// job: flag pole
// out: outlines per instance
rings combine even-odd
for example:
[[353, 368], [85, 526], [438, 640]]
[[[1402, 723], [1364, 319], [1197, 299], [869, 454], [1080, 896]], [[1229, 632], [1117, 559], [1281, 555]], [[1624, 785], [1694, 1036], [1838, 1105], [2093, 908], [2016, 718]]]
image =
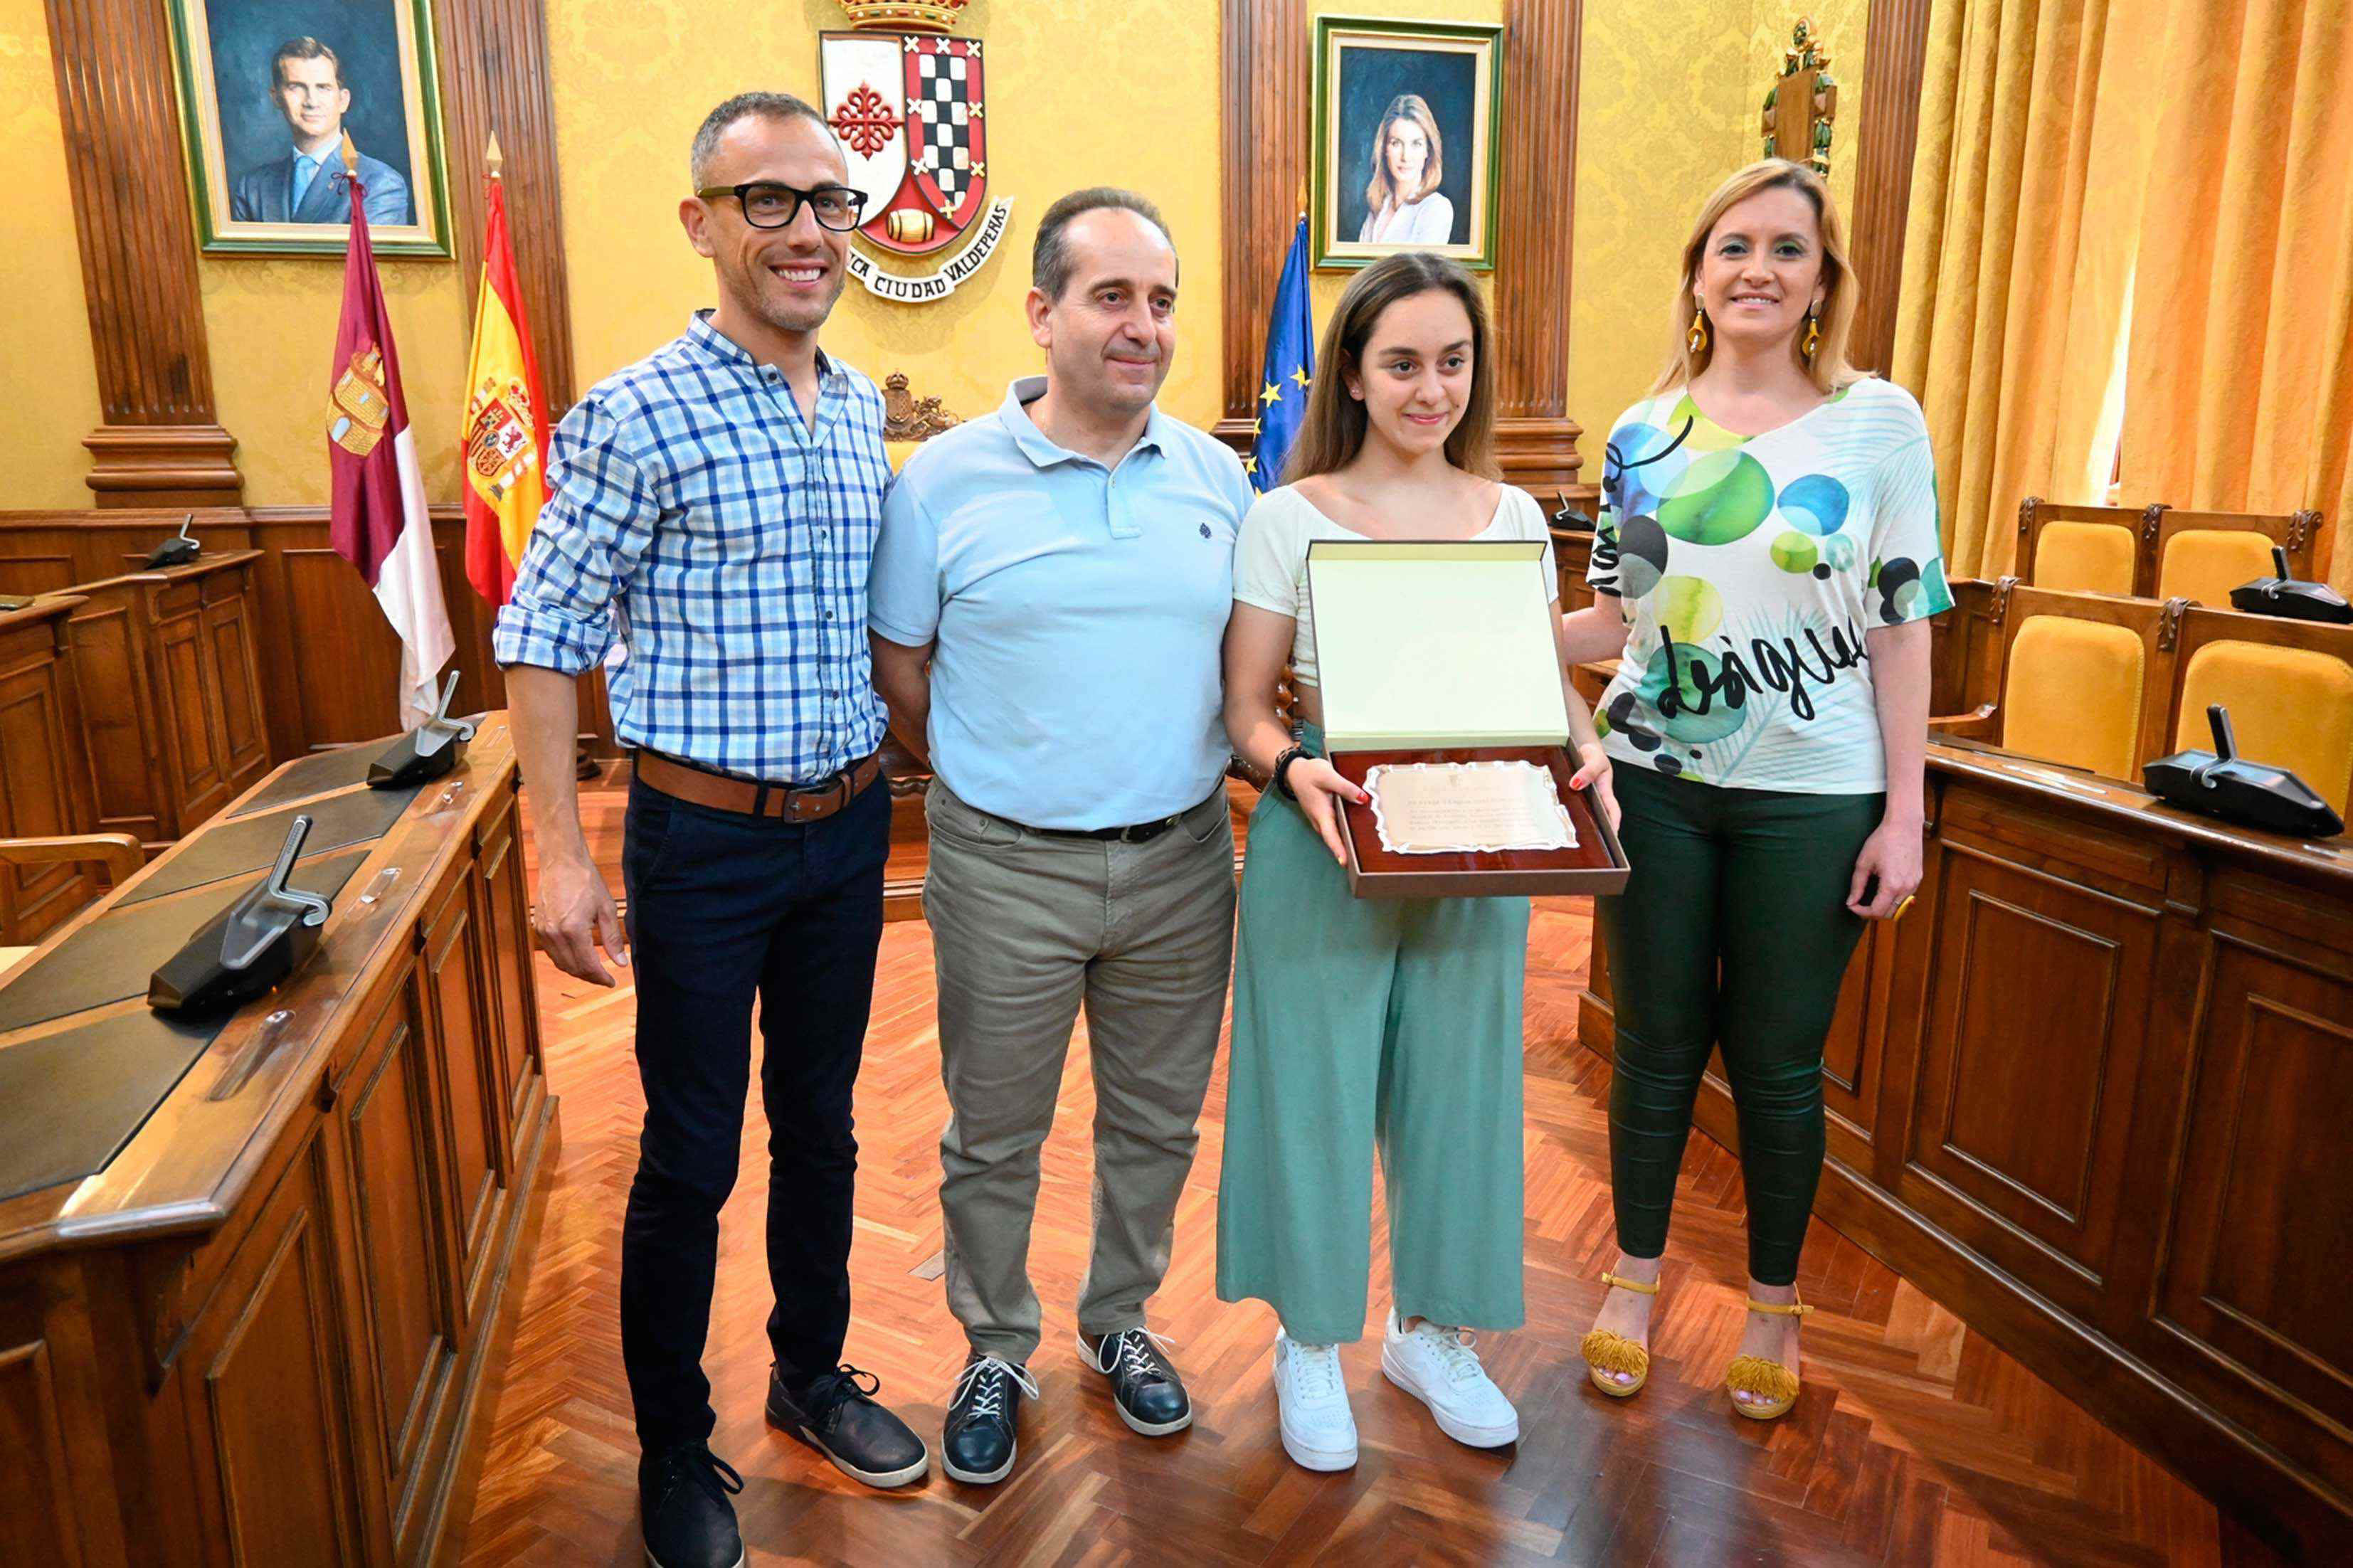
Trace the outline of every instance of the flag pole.
[[485, 157], [486, 178], [491, 181], [502, 180], [503, 157], [494, 131], [489, 137]]

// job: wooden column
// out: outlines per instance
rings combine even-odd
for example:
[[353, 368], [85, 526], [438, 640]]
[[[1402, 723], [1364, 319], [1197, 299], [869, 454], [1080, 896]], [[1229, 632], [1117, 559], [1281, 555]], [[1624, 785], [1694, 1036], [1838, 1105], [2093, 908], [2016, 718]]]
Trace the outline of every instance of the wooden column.
[[[1498, 269], [1493, 276], [1500, 398], [1499, 445], [1505, 478], [1544, 498], [1577, 481], [1578, 424], [1567, 416], [1566, 395], [1576, 100], [1581, 0], [1508, 0], [1503, 77], [1506, 112]], [[1224, 404], [1217, 435], [1246, 448], [1256, 415], [1265, 320], [1308, 183], [1313, 94], [1313, 27], [1305, 0], [1224, 0], [1222, 15], [1224, 233]]]
[[84, 440], [94, 460], [87, 480], [100, 506], [234, 505], [241, 499], [241, 479], [231, 459], [236, 442], [217, 423], [197, 277], [195, 246], [173, 86], [174, 74], [164, 8], [159, 0], [47, 0], [47, 17], [104, 425]]
[[435, 22], [439, 52], [455, 252], [471, 306], [480, 283], [485, 213], [484, 159], [488, 140], [495, 132], [504, 155], [507, 213], [534, 348], [554, 419], [573, 402], [574, 370], [543, 0], [435, 0]]
[[1247, 451], [1258, 405], [1267, 315], [1306, 192], [1312, 114], [1312, 29], [1305, 0], [1222, 0], [1222, 80], [1225, 112], [1222, 142], [1224, 289], [1223, 300], [1224, 402], [1217, 436]]
[[1851, 248], [1861, 296], [1849, 353], [1856, 365], [1885, 374], [1891, 369], [1930, 8], [1929, 0], [1873, 0], [1869, 12], [1853, 206], [1850, 226]]
[[1498, 265], [1493, 293], [1500, 363], [1499, 449], [1505, 479], [1549, 501], [1553, 492], [1574, 486], [1581, 465], [1576, 444], [1581, 429], [1566, 410], [1581, 0], [1507, 0], [1504, 81], [1505, 121]]

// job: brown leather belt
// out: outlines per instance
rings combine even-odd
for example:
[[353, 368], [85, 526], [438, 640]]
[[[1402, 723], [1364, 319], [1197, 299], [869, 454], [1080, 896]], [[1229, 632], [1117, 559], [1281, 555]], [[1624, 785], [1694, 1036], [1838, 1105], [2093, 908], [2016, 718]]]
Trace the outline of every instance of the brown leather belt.
[[821, 784], [805, 786], [762, 784], [712, 773], [672, 761], [658, 752], [641, 750], [636, 753], [635, 774], [652, 788], [694, 805], [739, 814], [805, 823], [819, 820], [839, 812], [876, 780], [880, 772], [879, 753], [866, 758]]

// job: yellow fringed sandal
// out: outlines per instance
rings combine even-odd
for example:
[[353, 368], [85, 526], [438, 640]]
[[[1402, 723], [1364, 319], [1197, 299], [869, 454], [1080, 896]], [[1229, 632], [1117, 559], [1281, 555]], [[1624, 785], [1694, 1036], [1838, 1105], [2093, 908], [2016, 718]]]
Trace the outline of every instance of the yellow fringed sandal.
[[[1603, 1394], [1619, 1398], [1630, 1397], [1645, 1385], [1651, 1359], [1646, 1347], [1613, 1331], [1597, 1329], [1588, 1331], [1580, 1344], [1580, 1353], [1588, 1364], [1588, 1379]], [[1605, 1271], [1599, 1276], [1606, 1285], [1646, 1295], [1656, 1295], [1660, 1286], [1655, 1282], [1645, 1284]], [[1633, 1381], [1620, 1384], [1603, 1374], [1615, 1373], [1630, 1374]]]
[[[1782, 1416], [1794, 1405], [1800, 1388], [1799, 1372], [1776, 1361], [1746, 1353], [1735, 1357], [1727, 1368], [1724, 1380], [1735, 1412], [1752, 1420], [1770, 1420]], [[1746, 1304], [1749, 1311], [1799, 1318], [1814, 1310], [1800, 1301], [1783, 1306], [1749, 1300]], [[1759, 1397], [1757, 1402], [1745, 1402], [1736, 1396], [1742, 1393]]]

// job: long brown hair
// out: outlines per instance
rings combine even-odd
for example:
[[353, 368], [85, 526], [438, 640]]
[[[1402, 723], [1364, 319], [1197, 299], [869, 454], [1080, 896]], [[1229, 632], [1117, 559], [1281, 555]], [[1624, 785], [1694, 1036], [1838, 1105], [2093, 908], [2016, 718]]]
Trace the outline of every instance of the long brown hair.
[[1356, 456], [1364, 442], [1369, 420], [1363, 401], [1347, 393], [1347, 374], [1362, 373], [1362, 357], [1380, 315], [1393, 303], [1436, 289], [1458, 298], [1472, 322], [1472, 386], [1461, 417], [1445, 441], [1445, 458], [1455, 467], [1487, 479], [1501, 478], [1494, 452], [1495, 397], [1488, 307], [1469, 273], [1454, 261], [1426, 251], [1406, 251], [1385, 257], [1359, 271], [1344, 291], [1324, 331], [1303, 423], [1281, 478], [1286, 483], [1340, 469]]
[[1777, 157], [1751, 163], [1727, 178], [1704, 204], [1683, 247], [1682, 279], [1676, 298], [1674, 349], [1652, 390], [1653, 395], [1691, 383], [1710, 363], [1715, 347], [1712, 331], [1707, 345], [1694, 354], [1689, 347], [1689, 334], [1698, 309], [1694, 296], [1702, 258], [1714, 228], [1730, 208], [1767, 189], [1789, 188], [1807, 195], [1814, 210], [1821, 240], [1823, 300], [1819, 317], [1820, 342], [1806, 370], [1819, 390], [1828, 395], [1867, 375], [1846, 358], [1859, 298], [1846, 248], [1841, 216], [1821, 176], [1810, 167]]
[[[1404, 93], [1395, 96], [1378, 121], [1372, 145], [1372, 174], [1365, 195], [1368, 211], [1377, 216], [1388, 201], [1400, 207], [1419, 202], [1439, 188], [1442, 175], [1442, 151], [1440, 135], [1431, 110], [1420, 94]], [[1415, 124], [1426, 136], [1427, 158], [1419, 186], [1409, 194], [1396, 187], [1388, 170], [1387, 146], [1390, 126], [1400, 119]]]

